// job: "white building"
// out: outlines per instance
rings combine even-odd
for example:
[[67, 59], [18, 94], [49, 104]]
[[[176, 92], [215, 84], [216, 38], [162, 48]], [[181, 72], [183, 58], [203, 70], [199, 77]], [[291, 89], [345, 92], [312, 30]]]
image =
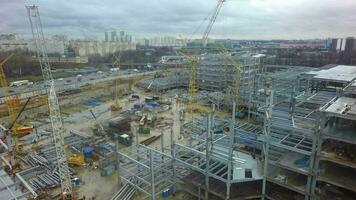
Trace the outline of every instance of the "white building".
[[88, 56], [98, 54], [102, 56], [105, 55], [112, 54], [118, 51], [132, 50], [136, 50], [136, 45], [137, 44], [128, 42], [124, 43], [120, 42], [116, 42], [88, 41], [74, 41], [73, 45], [74, 47], [76, 56]]
[[0, 37], [0, 52], [12, 51], [17, 50], [26, 50], [27, 48], [27, 43], [24, 39], [19, 37], [19, 35], [15, 34], [1, 34]]
[[[45, 45], [47, 49], [47, 52], [48, 54], [52, 54], [56, 53], [57, 54], [64, 55], [65, 51], [67, 48], [65, 44], [62, 40], [52, 39], [45, 39]], [[31, 51], [35, 52], [36, 51], [36, 47], [33, 39], [30, 39], [28, 43], [28, 50]]]
[[156, 37], [149, 39], [149, 45], [152, 46], [163, 46], [174, 47], [178, 47], [185, 46], [186, 44], [186, 42], [184, 40], [175, 38], [175, 37], [168, 36], [164, 36], [162, 37]]
[[[36, 50], [35, 44], [33, 40], [34, 39], [28, 40], [26, 40], [22, 38], [17, 34], [1, 34], [0, 37], [0, 51], [4, 51], [23, 50], [27, 50], [35, 52]], [[66, 51], [68, 43], [66, 39], [66, 36], [62, 35], [56, 35], [49, 39], [45, 39], [45, 44], [47, 48], [47, 53], [51, 54], [52, 53], [57, 53], [61, 55], [64, 55]]]

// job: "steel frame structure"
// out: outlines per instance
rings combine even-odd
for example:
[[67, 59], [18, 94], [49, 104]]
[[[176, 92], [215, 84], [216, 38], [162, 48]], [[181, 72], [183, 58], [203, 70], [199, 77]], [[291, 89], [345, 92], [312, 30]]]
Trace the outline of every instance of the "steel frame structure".
[[[2, 168], [0, 171], [0, 199], [13, 200], [20, 200], [30, 198], [34, 198], [38, 197], [37, 193], [33, 190], [29, 183], [27, 182], [23, 176], [23, 172], [16, 173], [12, 176], [9, 176]], [[5, 160], [2, 156], [1, 159], [5, 161]]]
[[119, 167], [120, 176], [119, 179], [120, 182], [124, 181], [138, 190], [151, 199], [154, 199], [165, 190], [173, 186], [174, 182], [172, 167], [172, 159], [171, 155], [148, 147], [140, 144], [138, 145], [132, 146], [132, 148], [127, 149], [118, 151]]
[[[344, 161], [336, 156], [333, 152], [329, 152], [328, 149], [331, 146], [325, 145], [328, 141], [341, 143], [356, 148], [356, 137], [355, 133], [356, 121], [356, 115], [352, 113], [355, 107], [356, 97], [353, 90], [349, 90], [356, 80], [356, 76], [355, 79], [347, 84], [343, 84], [341, 91], [337, 92], [338, 94], [322, 107], [320, 109], [320, 129], [317, 134], [318, 140], [315, 156], [316, 154], [313, 171], [315, 175], [314, 179], [313, 179], [310, 191], [313, 195], [314, 199], [323, 194], [323, 188], [320, 188], [319, 184], [323, 183], [332, 185], [334, 187], [341, 188], [344, 190], [349, 191], [354, 194], [350, 196], [345, 195], [343, 198], [355, 198], [356, 194], [356, 190], [353, 186], [353, 180], [355, 180], [356, 165], [351, 162]], [[319, 80], [314, 81], [313, 85], [318, 85], [317, 92], [325, 89], [319, 86], [321, 85], [326, 85], [332, 83], [330, 80]], [[327, 81], [327, 84], [323, 84], [323, 82]], [[349, 109], [344, 106], [349, 105]], [[342, 112], [338, 110], [346, 109]]]
[[[356, 145], [356, 135], [346, 129], [342, 132], [330, 127], [336, 126], [344, 120], [348, 120], [348, 124], [354, 124], [356, 120], [355, 115], [348, 114], [350, 108], [341, 106], [348, 102], [356, 102], [354, 92], [350, 88], [355, 86], [355, 82], [345, 83], [342, 87], [346, 85], [342, 93], [330, 90], [326, 84], [319, 83], [311, 78], [297, 77], [302, 73], [311, 69], [309, 68], [292, 69], [285, 67], [275, 73], [284, 76], [280, 78], [269, 71], [273, 71], [275, 66], [266, 68], [261, 74], [257, 74], [257, 85], [254, 91], [264, 88], [264, 93], [260, 95], [258, 99], [253, 95], [253, 103], [258, 103], [258, 109], [253, 111], [258, 113], [263, 119], [255, 124], [248, 122], [235, 124], [234, 115], [231, 120], [221, 120], [211, 115], [206, 118], [198, 119], [184, 125], [181, 131], [183, 136], [190, 141], [188, 145], [181, 144], [173, 141], [170, 149], [171, 155], [172, 168], [174, 172], [174, 187], [179, 188], [176, 184], [182, 181], [188, 185], [182, 184], [182, 189], [195, 196], [199, 199], [233, 199], [237, 190], [231, 190], [235, 184], [241, 183], [244, 187], [254, 180], [232, 180], [231, 171], [234, 162], [238, 162], [231, 152], [235, 149], [242, 151], [241, 147], [248, 147], [260, 150], [257, 156], [263, 160], [263, 177], [261, 181], [260, 195], [248, 197], [274, 200], [280, 199], [283, 192], [288, 196], [293, 195], [308, 200], [318, 199], [319, 184], [323, 182], [356, 193], [354, 189], [346, 182], [339, 179], [334, 180], [319, 171], [325, 166], [325, 160], [332, 163], [333, 167], [348, 166], [356, 171], [356, 166], [335, 157], [328, 157], [322, 145], [328, 140], [340, 141], [352, 145]], [[341, 114], [329, 109], [340, 105], [346, 114]], [[217, 129], [225, 129], [229, 127], [230, 133], [220, 133]], [[295, 84], [291, 86], [287, 83], [287, 79], [294, 80]], [[275, 187], [280, 193], [276, 193]], [[353, 177], [353, 173], [348, 176]], [[222, 151], [221, 146], [225, 147]]]

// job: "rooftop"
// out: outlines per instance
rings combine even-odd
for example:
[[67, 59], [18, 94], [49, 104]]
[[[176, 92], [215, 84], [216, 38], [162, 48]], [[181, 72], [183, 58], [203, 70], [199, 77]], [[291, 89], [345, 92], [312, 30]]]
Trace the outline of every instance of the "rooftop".
[[325, 110], [327, 112], [336, 114], [347, 115], [355, 116], [356, 118], [356, 100], [355, 98], [341, 97], [338, 99]]
[[317, 71], [310, 71], [305, 74], [307, 74], [316, 75], [312, 78], [316, 79], [333, 81], [338, 82], [349, 82], [353, 81], [356, 77], [356, 66], [338, 65], [337, 66], [327, 69], [325, 69]]

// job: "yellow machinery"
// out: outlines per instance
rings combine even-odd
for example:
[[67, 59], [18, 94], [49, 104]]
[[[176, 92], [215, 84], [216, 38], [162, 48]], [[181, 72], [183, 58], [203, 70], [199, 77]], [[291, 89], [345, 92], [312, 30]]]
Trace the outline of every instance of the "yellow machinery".
[[19, 97], [16, 95], [10, 95], [8, 88], [8, 85], [4, 71], [3, 66], [13, 55], [14, 54], [10, 54], [4, 61], [0, 63], [0, 85], [3, 89], [4, 97], [6, 98], [5, 103], [7, 105], [8, 109], [9, 118], [10, 123], [13, 123], [11, 127], [14, 133], [19, 138], [29, 134], [33, 132], [33, 127], [20, 125], [17, 121], [16, 116], [19, 112], [21, 108], [21, 103]]
[[70, 165], [79, 166], [83, 166], [85, 163], [84, 156], [79, 154], [72, 154], [67, 160], [68, 164]]
[[[17, 95], [10, 95], [8, 88], [8, 85], [4, 71], [3, 66], [13, 55], [12, 53], [0, 63], [0, 85], [3, 89], [2, 91], [4, 95], [5, 99], [5, 103], [8, 109], [9, 119], [10, 124], [8, 132], [6, 136], [11, 136], [7, 140], [12, 142], [9, 146], [10, 164], [12, 168], [11, 171], [16, 171], [19, 166], [19, 163], [17, 159], [17, 154], [19, 150], [18, 143], [18, 139], [33, 132], [33, 128], [31, 127], [22, 126], [16, 121], [21, 113], [19, 113], [21, 109], [21, 104], [20, 100]], [[26, 102], [26, 106], [27, 104], [29, 102]]]
[[189, 71], [189, 84], [188, 91], [189, 95], [188, 100], [188, 109], [190, 113], [192, 116], [193, 118], [194, 100], [194, 95], [197, 91], [196, 85], [197, 67], [198, 62], [196, 57], [194, 56], [190, 56], [188, 57], [189, 61], [189, 65], [188, 63]]
[[[193, 56], [186, 56], [188, 57], [189, 67], [189, 88], [188, 90], [189, 94], [188, 105], [188, 109], [191, 114], [193, 120], [193, 106], [194, 102], [193, 97], [197, 90], [196, 86], [197, 70], [198, 60], [198, 56], [197, 56], [191, 55]], [[208, 37], [212, 29], [213, 25], [214, 24], [223, 4], [226, 0], [218, 0], [217, 4], [209, 21], [208, 25], [205, 30], [202, 39], [202, 50], [205, 51], [207, 46]]]
[[240, 104], [241, 106], [240, 90], [240, 86], [241, 82], [240, 77], [241, 79], [241, 65], [236, 63], [232, 56], [229, 53], [227, 49], [223, 46], [221, 46], [221, 53], [224, 57], [225, 62], [226, 62], [224, 66], [225, 66], [225, 84], [227, 87], [227, 81], [228, 81], [227, 77], [228, 75], [227, 73], [228, 69], [227, 65], [229, 64], [233, 66], [233, 70], [234, 84], [233, 91], [231, 91], [234, 99], [236, 103], [236, 106], [238, 109]]
[[116, 67], [116, 71], [117, 75], [115, 80], [114, 81], [114, 102], [110, 107], [111, 111], [117, 111], [122, 109], [119, 98], [120, 98], [120, 68], [121, 52], [121, 48], [120, 48], [118, 56], [114, 55], [113, 55], [115, 59], [114, 66]]

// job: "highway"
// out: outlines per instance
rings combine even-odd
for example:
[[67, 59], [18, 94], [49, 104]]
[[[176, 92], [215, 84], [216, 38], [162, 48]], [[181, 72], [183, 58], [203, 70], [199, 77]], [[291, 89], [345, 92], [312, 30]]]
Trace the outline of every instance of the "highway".
[[[98, 72], [86, 74], [81, 74], [76, 76], [56, 79], [55, 84], [56, 92], [66, 91], [66, 90], [79, 88], [86, 85], [92, 85], [97, 83], [111, 81], [117, 78], [118, 73], [115, 71], [107, 71], [103, 72]], [[42, 81], [37, 81], [32, 85], [28, 85], [9, 87], [10, 95], [18, 95], [20, 99], [23, 99], [47, 93], [45, 85]], [[135, 72], [131, 71], [133, 70], [120, 70], [120, 79], [126, 79], [138, 76], [153, 75], [157, 71]], [[4, 104], [5, 100], [4, 96], [1, 94], [0, 100], [0, 104]]]

